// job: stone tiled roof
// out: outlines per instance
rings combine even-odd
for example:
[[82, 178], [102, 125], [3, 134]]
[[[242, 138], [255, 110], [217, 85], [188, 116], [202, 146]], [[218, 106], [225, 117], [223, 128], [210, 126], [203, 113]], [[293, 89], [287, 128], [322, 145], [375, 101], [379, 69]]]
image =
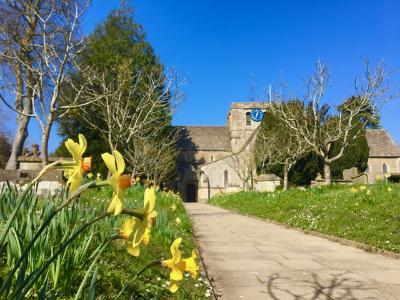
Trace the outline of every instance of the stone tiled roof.
[[394, 142], [389, 135], [386, 130], [382, 129], [366, 129], [366, 138], [368, 143], [369, 149], [369, 157], [400, 157], [400, 149]]
[[183, 150], [190, 151], [208, 150], [211, 151], [231, 151], [230, 136], [228, 127], [224, 126], [176, 126], [175, 128], [179, 130], [178, 148]]

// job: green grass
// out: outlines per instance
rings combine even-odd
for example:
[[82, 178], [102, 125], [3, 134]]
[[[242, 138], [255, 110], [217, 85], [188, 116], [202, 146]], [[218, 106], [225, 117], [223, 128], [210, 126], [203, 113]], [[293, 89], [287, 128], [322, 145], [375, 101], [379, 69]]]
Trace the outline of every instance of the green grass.
[[293, 189], [286, 192], [265, 193], [249, 192], [242, 192], [234, 194], [226, 194], [214, 197], [210, 200], [211, 204], [242, 213], [276, 221], [292, 226], [323, 233], [371, 245], [383, 249], [400, 253], [400, 184], [388, 184], [380, 183], [375, 185], [361, 186], [353, 186], [357, 190], [352, 192], [352, 186], [335, 185], [329, 187], [311, 188], [305, 190]]
[[[182, 256], [186, 257], [190, 256], [192, 249], [196, 248], [192, 233], [192, 224], [184, 209], [181, 198], [162, 192], [157, 192], [156, 209], [158, 213], [156, 224], [151, 234], [150, 245], [141, 248], [141, 255], [137, 258], [128, 254], [122, 244], [117, 241], [104, 254], [100, 262], [100, 271], [96, 289], [97, 299], [110, 299], [118, 293], [127, 281], [148, 263], [156, 259], [163, 258], [167, 259], [171, 257], [170, 246], [176, 237], [183, 237], [183, 242], [181, 246]], [[198, 279], [193, 279], [189, 276], [184, 278], [178, 291], [174, 294], [168, 291], [166, 282], [169, 278], [169, 271], [162, 268], [151, 268], [126, 290], [123, 299], [205, 299], [206, 284]], [[89, 191], [82, 200], [89, 206], [94, 205], [100, 205], [106, 209], [112, 192], [108, 188], [101, 191]], [[124, 203], [126, 207], [142, 206], [144, 189], [138, 186], [130, 189], [127, 193], [128, 202]], [[170, 208], [173, 202], [178, 208], [173, 212]], [[175, 220], [178, 216], [181, 220], [181, 224], [177, 225]], [[119, 218], [118, 224], [122, 223], [123, 218]]]
[[[182, 200], [174, 194], [158, 191], [156, 200], [157, 220], [152, 230], [149, 246], [141, 246], [141, 254], [138, 258], [131, 256], [126, 250], [122, 241], [117, 240], [112, 242], [103, 253], [97, 264], [98, 268], [98, 274], [96, 282], [95, 299], [113, 299], [127, 283], [131, 283], [119, 299], [206, 299], [205, 295], [208, 287], [202, 278], [192, 279], [189, 275], [181, 281], [179, 290], [173, 295], [168, 289], [169, 270], [159, 267], [150, 268], [135, 281], [130, 280], [147, 264], [157, 259], [167, 259], [171, 257], [170, 246], [176, 237], [183, 237], [181, 248], [183, 258], [190, 256], [192, 251], [196, 248], [192, 233], [192, 225], [184, 209]], [[91, 253], [118, 231], [120, 225], [126, 217], [121, 215], [117, 217], [108, 217], [94, 224], [83, 234], [69, 246], [65, 252], [42, 277], [29, 293], [27, 299], [36, 298], [40, 288], [47, 279], [47, 296], [59, 299], [73, 299], [92, 260]], [[52, 222], [37, 242], [29, 257], [28, 274], [44, 263], [58, 246], [78, 228], [84, 223], [105, 211], [110, 201], [112, 192], [110, 188], [101, 188], [87, 191], [69, 207], [62, 210]], [[58, 198], [41, 198], [32, 193], [20, 210], [7, 239], [7, 249], [0, 258], [0, 279], [5, 277], [10, 270], [26, 244], [31, 240], [33, 230], [34, 232], [56, 204], [62, 201]], [[17, 191], [13, 189], [2, 189], [0, 193], [0, 229], [16, 204]], [[144, 187], [138, 185], [126, 190], [125, 208], [143, 207]], [[88, 290], [87, 285], [82, 295], [86, 298]], [[181, 224], [177, 225], [175, 220], [178, 216], [181, 220]], [[170, 208], [173, 203], [177, 208], [174, 212]], [[59, 273], [53, 273], [59, 268]]]

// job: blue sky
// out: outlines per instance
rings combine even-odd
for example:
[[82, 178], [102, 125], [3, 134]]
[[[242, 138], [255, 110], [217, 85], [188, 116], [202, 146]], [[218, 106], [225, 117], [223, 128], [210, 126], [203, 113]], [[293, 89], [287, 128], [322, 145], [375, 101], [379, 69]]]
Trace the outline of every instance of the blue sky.
[[[330, 67], [331, 81], [325, 100], [333, 105], [350, 96], [353, 91], [354, 76], [363, 74], [363, 58], [368, 57], [373, 64], [383, 59], [389, 70], [398, 72], [400, 68], [400, 1], [395, 0], [367, 1], [319, 1], [315, 0], [299, 1], [228, 1], [138, 0], [133, 2], [136, 20], [143, 25], [148, 38], [165, 67], [173, 67], [183, 76], [187, 76], [190, 82], [183, 87], [187, 99], [178, 109], [173, 122], [178, 125], [224, 125], [230, 104], [234, 101], [248, 101], [252, 96], [260, 96], [270, 83], [277, 88], [282, 76], [294, 92], [301, 95], [303, 91], [303, 79], [314, 71], [315, 62], [320, 59]], [[90, 33], [98, 22], [104, 20], [108, 13], [119, 4], [117, 0], [94, 0], [85, 20], [85, 32]], [[400, 144], [400, 128], [398, 118], [400, 114], [400, 100], [398, 99], [382, 109], [382, 124], [389, 132], [397, 143]], [[53, 130], [50, 150], [54, 149], [60, 141]], [[41, 136], [31, 128], [30, 142], [39, 141]], [[400, 82], [399, 72], [392, 75], [393, 85]]]

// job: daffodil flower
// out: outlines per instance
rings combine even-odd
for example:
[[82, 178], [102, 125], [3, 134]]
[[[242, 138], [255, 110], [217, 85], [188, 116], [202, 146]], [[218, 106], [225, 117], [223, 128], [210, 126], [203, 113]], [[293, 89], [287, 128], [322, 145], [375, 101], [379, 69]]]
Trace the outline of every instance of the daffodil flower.
[[85, 138], [82, 134], [78, 134], [79, 143], [74, 142], [72, 139], [68, 139], [65, 143], [65, 146], [72, 156], [75, 163], [73, 169], [67, 169], [64, 174], [66, 178], [68, 178], [67, 184], [71, 192], [75, 191], [82, 183], [83, 179], [84, 172], [87, 172], [91, 170], [91, 157], [83, 158], [82, 156], [85, 151], [87, 146], [87, 142]]
[[177, 207], [175, 203], [173, 203], [170, 208], [172, 211], [175, 211]]
[[146, 245], [146, 238], [148, 244], [150, 229], [155, 221], [157, 214], [155, 210], [155, 203], [156, 197], [155, 192], [153, 188], [146, 188], [144, 195], [144, 207], [134, 210], [138, 214], [142, 215], [142, 220], [136, 219], [132, 227], [132, 231], [128, 240], [128, 252], [134, 256], [140, 256], [140, 245], [142, 244]]
[[[131, 238], [137, 231], [139, 220], [130, 218], [131, 219], [126, 219], [123, 223], [120, 229], [119, 236], [120, 238], [125, 240], [125, 244], [129, 253], [134, 256], [139, 256], [140, 252], [140, 248], [138, 247], [134, 247], [131, 241], [130, 242]], [[146, 227], [145, 231], [142, 236], [139, 244], [148, 245], [150, 238], [150, 229]]]
[[175, 220], [176, 224], [177, 225], [181, 224], [181, 220], [178, 216]]
[[177, 238], [172, 244], [170, 250], [171, 250], [172, 258], [167, 260], [162, 260], [162, 266], [169, 268], [171, 270], [170, 275], [170, 285], [169, 290], [174, 293], [178, 290], [178, 282], [183, 279], [183, 272], [187, 272], [191, 274], [194, 279], [197, 276], [199, 267], [196, 261], [196, 255], [195, 251], [192, 251], [192, 256], [185, 259], [181, 259], [181, 253], [179, 247], [182, 241], [182, 238]]
[[130, 175], [123, 175], [125, 168], [125, 163], [123, 158], [121, 154], [116, 150], [115, 150], [113, 155], [109, 153], [103, 153], [102, 157], [107, 167], [112, 174], [108, 181], [110, 186], [112, 187], [114, 191], [111, 202], [107, 210], [108, 213], [114, 213], [114, 215], [119, 215], [123, 209], [124, 189], [125, 189], [131, 186], [131, 182]]

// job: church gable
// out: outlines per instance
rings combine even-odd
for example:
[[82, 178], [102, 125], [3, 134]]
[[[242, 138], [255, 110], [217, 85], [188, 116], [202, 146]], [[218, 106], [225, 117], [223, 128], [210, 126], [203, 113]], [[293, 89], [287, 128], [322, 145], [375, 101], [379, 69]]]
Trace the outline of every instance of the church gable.
[[366, 138], [368, 143], [369, 149], [369, 157], [400, 157], [400, 149], [393, 141], [385, 129], [366, 129]]

